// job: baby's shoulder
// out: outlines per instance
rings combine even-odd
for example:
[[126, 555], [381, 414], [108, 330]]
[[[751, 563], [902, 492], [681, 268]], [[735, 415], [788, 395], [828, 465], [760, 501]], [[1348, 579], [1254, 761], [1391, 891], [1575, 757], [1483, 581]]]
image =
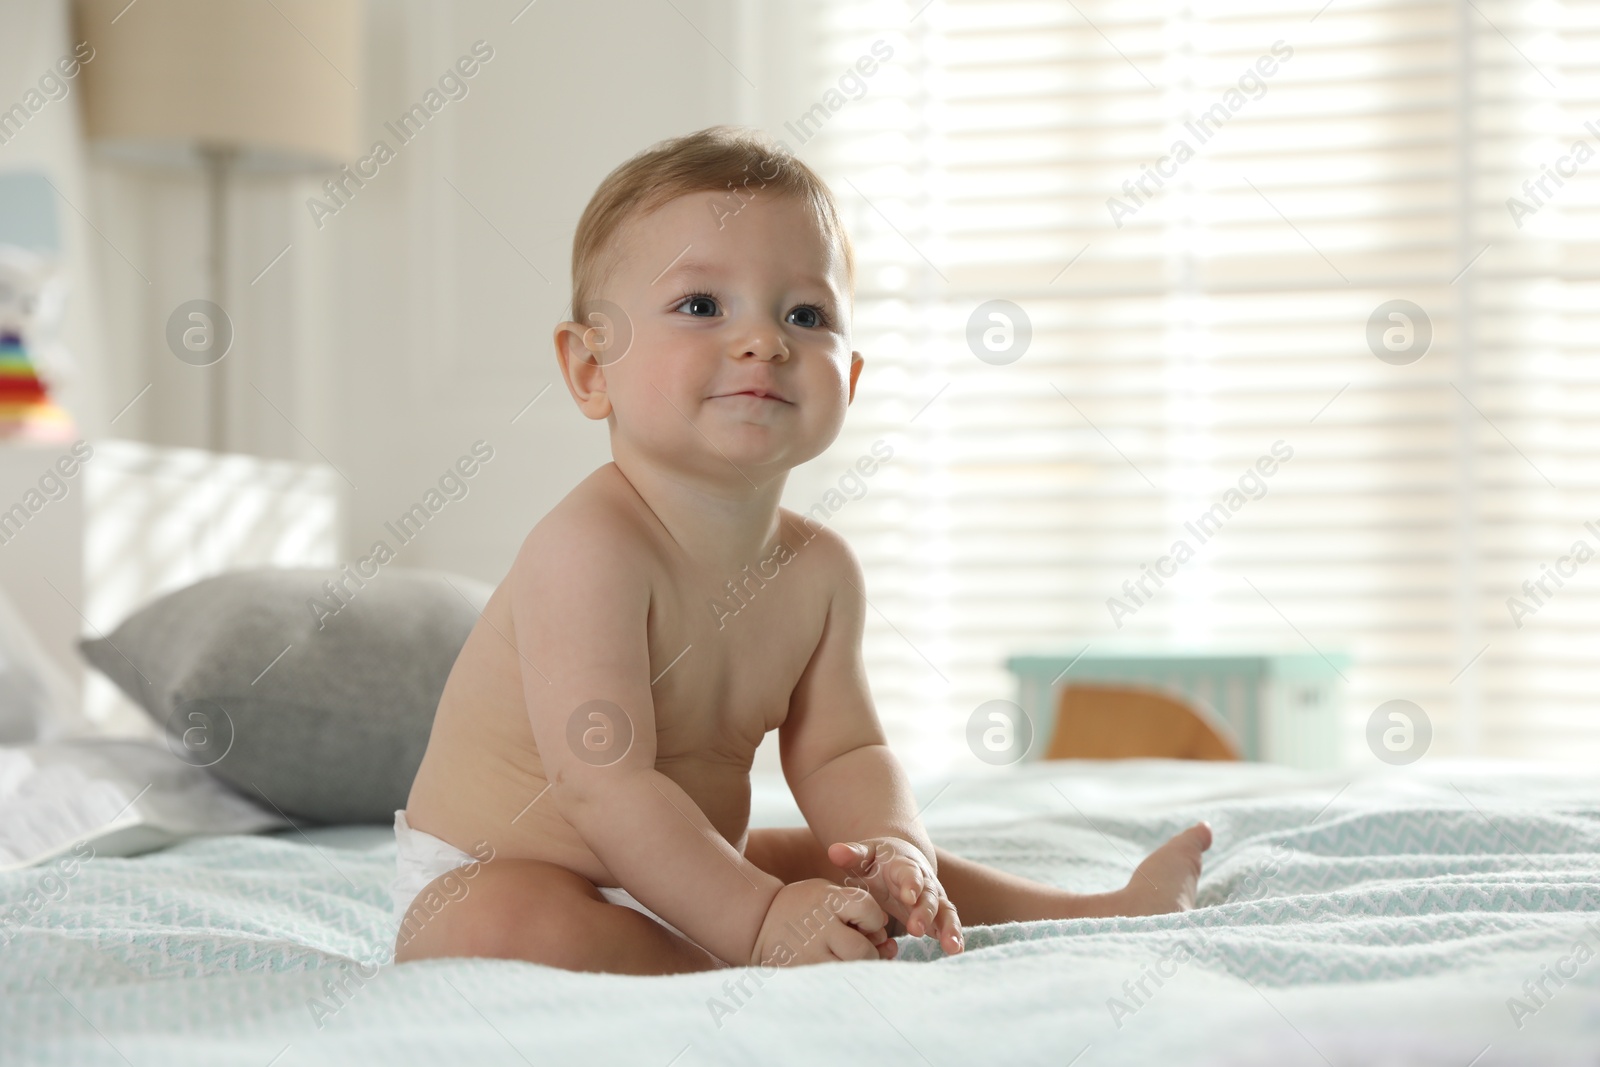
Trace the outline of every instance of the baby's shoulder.
[[814, 570], [818, 577], [830, 583], [850, 581], [859, 589], [863, 580], [860, 563], [853, 549], [844, 537], [826, 525], [799, 513], [779, 507], [780, 544], [786, 547], [796, 561], [805, 561], [806, 570]]
[[581, 482], [534, 525], [523, 541], [512, 567], [513, 574], [560, 574], [568, 577], [610, 575], [612, 579], [643, 579], [657, 553], [655, 536], [636, 504], [636, 496], [613, 464], [606, 464]]

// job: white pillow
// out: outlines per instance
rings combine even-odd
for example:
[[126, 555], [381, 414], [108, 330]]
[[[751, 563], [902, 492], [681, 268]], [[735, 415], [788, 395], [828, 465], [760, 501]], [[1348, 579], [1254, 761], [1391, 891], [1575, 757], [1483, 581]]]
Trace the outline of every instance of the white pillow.
[[100, 856], [127, 856], [162, 848], [187, 838], [209, 834], [248, 833], [285, 828], [291, 824], [275, 812], [236, 794], [203, 770], [178, 758], [160, 741], [95, 738], [60, 741], [21, 747], [0, 747], [0, 871], [32, 867], [86, 843]]

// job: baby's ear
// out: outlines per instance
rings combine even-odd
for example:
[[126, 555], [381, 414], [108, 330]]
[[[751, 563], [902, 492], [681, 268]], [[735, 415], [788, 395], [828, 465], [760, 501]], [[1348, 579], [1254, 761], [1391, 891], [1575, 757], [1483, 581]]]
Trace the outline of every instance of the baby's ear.
[[853, 402], [854, 394], [856, 390], [857, 381], [864, 365], [864, 360], [860, 353], [852, 350], [852, 360], [850, 369], [849, 392], [847, 403]]
[[607, 390], [605, 370], [598, 353], [587, 346], [585, 338], [593, 336], [593, 329], [577, 321], [565, 321], [555, 326], [554, 337], [557, 358], [569, 391], [586, 417], [596, 420], [607, 419], [612, 409]]

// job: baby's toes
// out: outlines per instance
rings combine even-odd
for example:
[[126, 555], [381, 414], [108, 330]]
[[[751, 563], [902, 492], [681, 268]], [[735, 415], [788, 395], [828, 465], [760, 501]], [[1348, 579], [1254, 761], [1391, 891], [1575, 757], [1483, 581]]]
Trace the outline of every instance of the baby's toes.
[[964, 940], [960, 928], [959, 919], [952, 904], [946, 904], [940, 910], [934, 922], [933, 932], [947, 953], [953, 954], [964, 950]]
[[915, 904], [925, 889], [921, 868], [907, 860], [893, 867], [886, 873], [896, 895], [903, 904], [909, 907]]
[[827, 852], [830, 862], [847, 871], [864, 867], [870, 856], [869, 850], [859, 842], [837, 842], [829, 846]]

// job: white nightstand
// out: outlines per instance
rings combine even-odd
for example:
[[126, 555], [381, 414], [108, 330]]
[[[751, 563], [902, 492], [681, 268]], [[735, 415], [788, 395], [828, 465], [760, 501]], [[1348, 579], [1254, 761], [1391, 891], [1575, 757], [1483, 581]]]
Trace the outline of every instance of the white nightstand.
[[[54, 445], [0, 442], [0, 586], [65, 687], [62, 698], [79, 708], [81, 662], [73, 643], [83, 624], [78, 612], [83, 607], [82, 542], [85, 472], [72, 456], [71, 445]], [[0, 721], [17, 730], [25, 729], [16, 709], [0, 709]], [[21, 742], [27, 737], [0, 730], [0, 741]], [[56, 465], [65, 455], [72, 476], [63, 476]]]

